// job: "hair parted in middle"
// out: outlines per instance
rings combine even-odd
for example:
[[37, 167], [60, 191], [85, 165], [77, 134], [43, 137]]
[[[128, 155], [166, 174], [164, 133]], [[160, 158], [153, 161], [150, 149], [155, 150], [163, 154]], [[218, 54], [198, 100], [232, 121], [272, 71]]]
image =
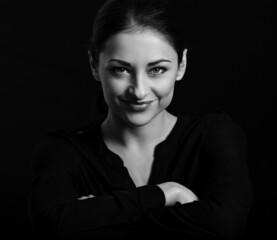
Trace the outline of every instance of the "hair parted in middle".
[[180, 20], [176, 14], [172, 12], [169, 1], [165, 0], [108, 0], [99, 10], [94, 20], [92, 36], [89, 43], [89, 50], [96, 66], [98, 64], [100, 52], [104, 49], [105, 44], [110, 37], [121, 32], [129, 32], [147, 29], [155, 31], [165, 39], [177, 52], [179, 64], [181, 62], [183, 51], [187, 46], [187, 39], [185, 39], [184, 35], [180, 29]]

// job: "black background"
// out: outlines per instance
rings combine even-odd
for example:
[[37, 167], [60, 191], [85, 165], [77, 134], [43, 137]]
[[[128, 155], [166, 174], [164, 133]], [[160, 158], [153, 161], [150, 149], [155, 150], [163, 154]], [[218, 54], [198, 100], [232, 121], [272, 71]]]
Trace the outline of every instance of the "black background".
[[[91, 30], [91, 21], [101, 1], [87, 3], [80, 1], [70, 3], [70, 1], [38, 1], [34, 4], [23, 2], [19, 3], [10, 1], [0, 3], [0, 79], [1, 153], [1, 212], [1, 234], [7, 234], [9, 240], [16, 236], [32, 238], [27, 209], [31, 180], [31, 156], [36, 142], [49, 131], [56, 128], [73, 129], [91, 122], [97, 115], [95, 103], [99, 86], [90, 73], [86, 51], [86, 46]], [[254, 190], [254, 197], [246, 233], [247, 237], [266, 237], [275, 232], [277, 199], [275, 194], [276, 172], [273, 164], [277, 160], [276, 147], [276, 138], [277, 106], [275, 81], [277, 81], [275, 70], [276, 62], [275, 44], [276, 22], [276, 14], [273, 7], [273, 1], [237, 1], [188, 1], [188, 5], [181, 1], [176, 1], [176, 10], [189, 14], [191, 20], [192, 45], [188, 52], [188, 67], [184, 79], [176, 85], [175, 98], [171, 106], [172, 110], [178, 110], [190, 116], [206, 114], [215, 108], [220, 108], [230, 115], [241, 127], [247, 136], [249, 149], [248, 158], [249, 170]]]

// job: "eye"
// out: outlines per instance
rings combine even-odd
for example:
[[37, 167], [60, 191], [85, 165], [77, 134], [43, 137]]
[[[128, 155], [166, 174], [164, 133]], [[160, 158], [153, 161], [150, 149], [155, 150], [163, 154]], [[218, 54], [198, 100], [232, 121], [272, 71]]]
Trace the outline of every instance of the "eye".
[[121, 75], [124, 74], [128, 74], [129, 73], [128, 69], [127, 69], [123, 67], [112, 67], [111, 70], [113, 73]]
[[164, 73], [167, 69], [164, 67], [154, 67], [156, 68], [153, 68], [148, 72], [153, 75], [158, 75]]

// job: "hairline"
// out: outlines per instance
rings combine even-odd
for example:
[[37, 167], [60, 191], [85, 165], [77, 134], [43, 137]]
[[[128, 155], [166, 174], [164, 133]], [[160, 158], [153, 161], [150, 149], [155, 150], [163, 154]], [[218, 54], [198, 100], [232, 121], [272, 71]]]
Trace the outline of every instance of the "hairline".
[[151, 31], [158, 37], [164, 40], [165, 40], [176, 52], [178, 56], [178, 52], [174, 45], [172, 40], [171, 39], [170, 34], [163, 33], [163, 32], [156, 28], [152, 26], [145, 26], [139, 23], [132, 17], [129, 18], [129, 23], [125, 25], [128, 26], [124, 29], [116, 32], [109, 36], [103, 44], [101, 48], [100, 50], [99, 48], [98, 56], [104, 50], [108, 41], [114, 36], [118, 34], [125, 33], [134, 33], [138, 32]]

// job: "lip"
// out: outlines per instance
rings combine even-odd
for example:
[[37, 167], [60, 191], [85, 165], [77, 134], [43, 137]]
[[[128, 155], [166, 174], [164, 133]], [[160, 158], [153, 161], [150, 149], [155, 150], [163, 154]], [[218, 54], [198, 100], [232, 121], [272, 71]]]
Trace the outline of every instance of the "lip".
[[123, 103], [127, 105], [129, 109], [136, 111], [144, 111], [150, 107], [150, 105], [156, 100], [141, 101], [137, 101], [126, 99], [120, 99]]

